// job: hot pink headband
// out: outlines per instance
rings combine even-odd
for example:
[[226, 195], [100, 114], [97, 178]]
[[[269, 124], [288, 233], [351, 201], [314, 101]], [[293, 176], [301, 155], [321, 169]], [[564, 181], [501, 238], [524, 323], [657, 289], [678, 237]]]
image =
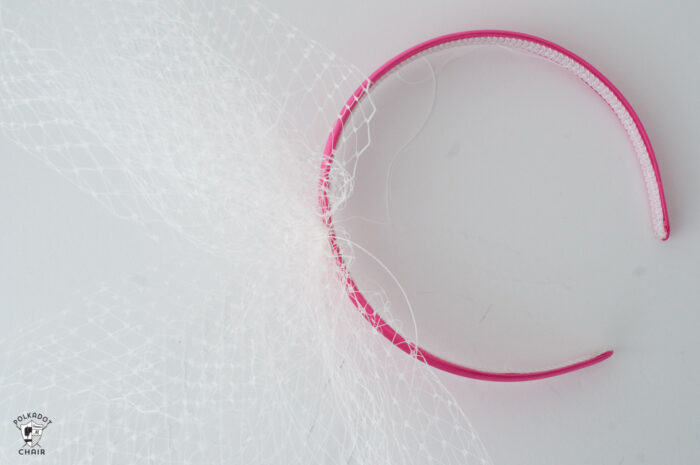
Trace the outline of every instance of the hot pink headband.
[[335, 150], [345, 123], [361, 98], [384, 76], [395, 68], [437, 48], [454, 45], [483, 44], [494, 44], [524, 50], [547, 59], [571, 71], [593, 89], [611, 108], [621, 122], [631, 141], [641, 168], [648, 196], [654, 233], [661, 241], [668, 238], [670, 230], [662, 183], [653, 149], [641, 122], [631, 106], [619, 90], [595, 68], [580, 57], [558, 45], [535, 36], [516, 32], [493, 30], [476, 30], [445, 35], [424, 42], [401, 53], [384, 64], [373, 73], [361, 84], [343, 107], [327, 141], [321, 166], [319, 200], [324, 221], [328, 228], [331, 249], [344, 278], [350, 299], [374, 327], [401, 350], [436, 368], [465, 377], [494, 381], [524, 381], [556, 376], [596, 364], [610, 357], [614, 351], [609, 350], [589, 359], [561, 367], [543, 371], [520, 373], [482, 371], [455, 364], [438, 357], [408, 341], [387, 324], [374, 310], [360, 291], [348, 272], [338, 244], [331, 217], [328, 193], [330, 186], [329, 176]]

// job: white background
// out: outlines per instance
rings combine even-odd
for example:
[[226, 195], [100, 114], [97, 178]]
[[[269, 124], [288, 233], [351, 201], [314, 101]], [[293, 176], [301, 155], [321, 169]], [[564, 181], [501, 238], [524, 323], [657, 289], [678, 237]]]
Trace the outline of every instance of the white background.
[[[455, 101], [439, 100], [432, 126], [420, 135], [424, 143], [405, 153], [421, 163], [396, 173], [396, 189], [414, 184], [417, 174], [429, 170], [441, 180], [452, 175], [453, 204], [428, 203], [411, 215], [412, 203], [396, 203], [397, 212], [419, 223], [425, 211], [436, 210], [431, 221], [445, 231], [464, 233], [459, 241], [442, 241], [443, 247], [430, 249], [432, 229], [416, 228], [384, 258], [411, 294], [420, 335], [427, 347], [463, 363], [495, 369], [540, 368], [561, 363], [609, 347], [617, 350], [614, 357], [600, 366], [555, 379], [521, 384], [497, 384], [439, 375], [464, 408], [496, 464], [591, 464], [696, 463], [700, 458], [700, 414], [697, 334], [699, 325], [700, 193], [698, 65], [700, 58], [700, 7], [691, 2], [517, 2], [299, 1], [266, 0], [266, 4], [315, 39], [369, 74], [389, 57], [429, 37], [461, 30], [485, 28], [510, 29], [546, 37], [585, 57], [608, 76], [630, 100], [646, 126], [658, 156], [667, 196], [673, 234], [664, 245], [652, 237], [642, 184], [632, 152], [614, 118], [592, 94], [538, 62], [511, 62], [505, 54], [472, 57], [445, 75]], [[0, 278], [4, 323], [18, 328], [49, 307], [61, 309], [72, 298], [66, 289], [83, 290], [167, 260], [141, 231], [119, 220], [42, 164], [3, 141], [0, 192], [1, 237]], [[421, 276], [455, 276], [448, 264], [450, 257], [464, 258], [451, 263], [460, 270], [461, 284], [432, 279], [423, 290], [417, 286]], [[377, 128], [392, 121], [391, 99], [377, 113]], [[364, 244], [378, 254], [389, 252], [369, 233]], [[461, 285], [465, 302], [438, 299]], [[446, 159], [448, 153], [456, 154], [456, 166], [425, 161]], [[511, 86], [502, 94], [491, 93], [499, 86]], [[469, 71], [462, 88], [457, 77]], [[443, 182], [418, 192], [429, 194]], [[542, 108], [533, 118], [533, 101]], [[165, 233], [161, 241], [177, 241]]]
[[[476, 2], [416, 2], [268, 1], [267, 5], [368, 74], [387, 59], [410, 46], [437, 35], [468, 29], [509, 29], [538, 35], [559, 43], [590, 61], [619, 87], [638, 112], [655, 147], [665, 185], [672, 232], [667, 244], [653, 239], [641, 178], [630, 145], [615, 118], [592, 92], [542, 63], [499, 51], [472, 54], [439, 76], [436, 106], [426, 127], [397, 159], [392, 176], [392, 226], [381, 225], [387, 218], [384, 203], [388, 162], [425, 117], [429, 91], [422, 87], [390, 88], [377, 95], [377, 115], [372, 128], [373, 147], [360, 162], [356, 197], [349, 212], [366, 217], [345, 222], [353, 238], [383, 261], [396, 276], [412, 303], [420, 340], [425, 347], [460, 363], [491, 369], [535, 369], [560, 364], [606, 348], [616, 349], [613, 358], [602, 365], [559, 378], [523, 384], [494, 384], [441, 375], [474, 424], [496, 464], [593, 464], [694, 463], [700, 459], [700, 419], [697, 329], [699, 322], [700, 193], [698, 65], [700, 58], [698, 7], [691, 2]], [[357, 282], [384, 287], [405, 330], [411, 322], [393, 282], [359, 253]], [[396, 128], [415, 111], [418, 125]]]

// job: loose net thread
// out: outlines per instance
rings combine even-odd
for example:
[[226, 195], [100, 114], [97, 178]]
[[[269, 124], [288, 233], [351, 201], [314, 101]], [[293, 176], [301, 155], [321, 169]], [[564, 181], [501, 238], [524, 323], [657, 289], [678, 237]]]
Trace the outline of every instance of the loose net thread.
[[[396, 66], [393, 70], [383, 76], [376, 82], [371, 84], [375, 86], [388, 77], [396, 73], [410, 63], [418, 59], [442, 49], [464, 46], [485, 45], [494, 45], [521, 50], [543, 58], [566, 69], [578, 77], [592, 89], [607, 103], [622, 125], [631, 143], [641, 170], [649, 205], [653, 230], [657, 238], [664, 239], [669, 235], [664, 221], [664, 212], [657, 177], [647, 148], [633, 118], [625, 106], [610, 88], [589, 70], [574, 60], [559, 51], [539, 43], [524, 39], [494, 35], [460, 39], [430, 47], [412, 56]], [[369, 93], [365, 91], [360, 98], [364, 98]]]
[[[664, 213], [655, 172], [651, 162], [650, 156], [638, 129], [631, 115], [615, 94], [597, 77], [587, 69], [569, 57], [558, 51], [540, 44], [522, 39], [499, 37], [480, 37], [455, 42], [454, 44], [445, 44], [445, 46], [477, 44], [484, 44], [499, 45], [523, 50], [546, 59], [568, 70], [578, 77], [596, 92], [607, 103], [621, 123], [631, 143], [641, 170], [647, 194], [654, 234], [660, 239], [668, 237], [664, 222]], [[429, 49], [422, 53], [429, 53]]]
[[[0, 14], [0, 127], [4, 135], [94, 198], [116, 216], [135, 222], [154, 240], [172, 230], [188, 241], [181, 249], [169, 250], [173, 262], [90, 293], [63, 311], [48, 309], [41, 320], [31, 325], [31, 343], [27, 345], [26, 331], [3, 332], [0, 401], [4, 419], [37, 409], [54, 418], [41, 443], [53, 460], [68, 463], [205, 463], [401, 464], [490, 463], [468, 420], [428, 368], [400, 352], [378, 334], [350, 304], [327, 245], [326, 232], [316, 210], [316, 182], [325, 132], [335, 119], [338, 105], [361, 77], [361, 73], [260, 5], [247, 3], [134, 1], [6, 4]], [[369, 125], [374, 109], [371, 99], [363, 99], [362, 118], [355, 118], [342, 137], [348, 165], [333, 168], [334, 207], [352, 191], [353, 164], [370, 143]], [[0, 424], [6, 438], [18, 435], [10, 420]], [[17, 451], [3, 446], [0, 457], [8, 462]]]

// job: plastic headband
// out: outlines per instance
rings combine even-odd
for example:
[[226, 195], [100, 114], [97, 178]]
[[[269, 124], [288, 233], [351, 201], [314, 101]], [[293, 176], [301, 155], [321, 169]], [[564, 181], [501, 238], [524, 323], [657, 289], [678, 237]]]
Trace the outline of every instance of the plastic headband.
[[333, 226], [328, 195], [330, 184], [329, 178], [335, 150], [346, 122], [359, 101], [389, 72], [433, 50], [451, 45], [492, 44], [523, 50], [544, 58], [567, 69], [586, 83], [608, 104], [622, 124], [630, 139], [641, 168], [650, 206], [652, 226], [656, 237], [664, 241], [668, 238], [670, 230], [662, 182], [653, 149], [643, 126], [632, 107], [619, 90], [593, 66], [573, 53], [556, 44], [536, 36], [515, 32], [495, 30], [475, 30], [446, 35], [426, 41], [399, 54], [380, 67], [361, 84], [343, 107], [327, 141], [321, 166], [319, 200], [324, 221], [329, 231], [329, 242], [337, 264], [345, 279], [348, 294], [352, 302], [375, 328], [401, 350], [438, 369], [465, 377], [494, 381], [525, 381], [557, 376], [596, 364], [610, 357], [614, 351], [609, 350], [591, 358], [557, 368], [532, 372], [492, 372], [479, 370], [456, 364], [438, 357], [408, 341], [383, 320], [374, 310], [360, 291], [346, 268]]

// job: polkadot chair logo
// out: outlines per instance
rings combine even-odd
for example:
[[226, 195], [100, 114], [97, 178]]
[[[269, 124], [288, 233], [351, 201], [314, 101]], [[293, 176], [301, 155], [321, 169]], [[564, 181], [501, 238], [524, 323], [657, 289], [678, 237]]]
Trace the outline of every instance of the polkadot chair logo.
[[45, 455], [45, 450], [39, 444], [45, 430], [53, 422], [48, 417], [40, 413], [34, 412], [30, 412], [18, 416], [13, 422], [20, 432], [21, 437], [24, 442], [23, 446], [18, 451], [18, 455]]

